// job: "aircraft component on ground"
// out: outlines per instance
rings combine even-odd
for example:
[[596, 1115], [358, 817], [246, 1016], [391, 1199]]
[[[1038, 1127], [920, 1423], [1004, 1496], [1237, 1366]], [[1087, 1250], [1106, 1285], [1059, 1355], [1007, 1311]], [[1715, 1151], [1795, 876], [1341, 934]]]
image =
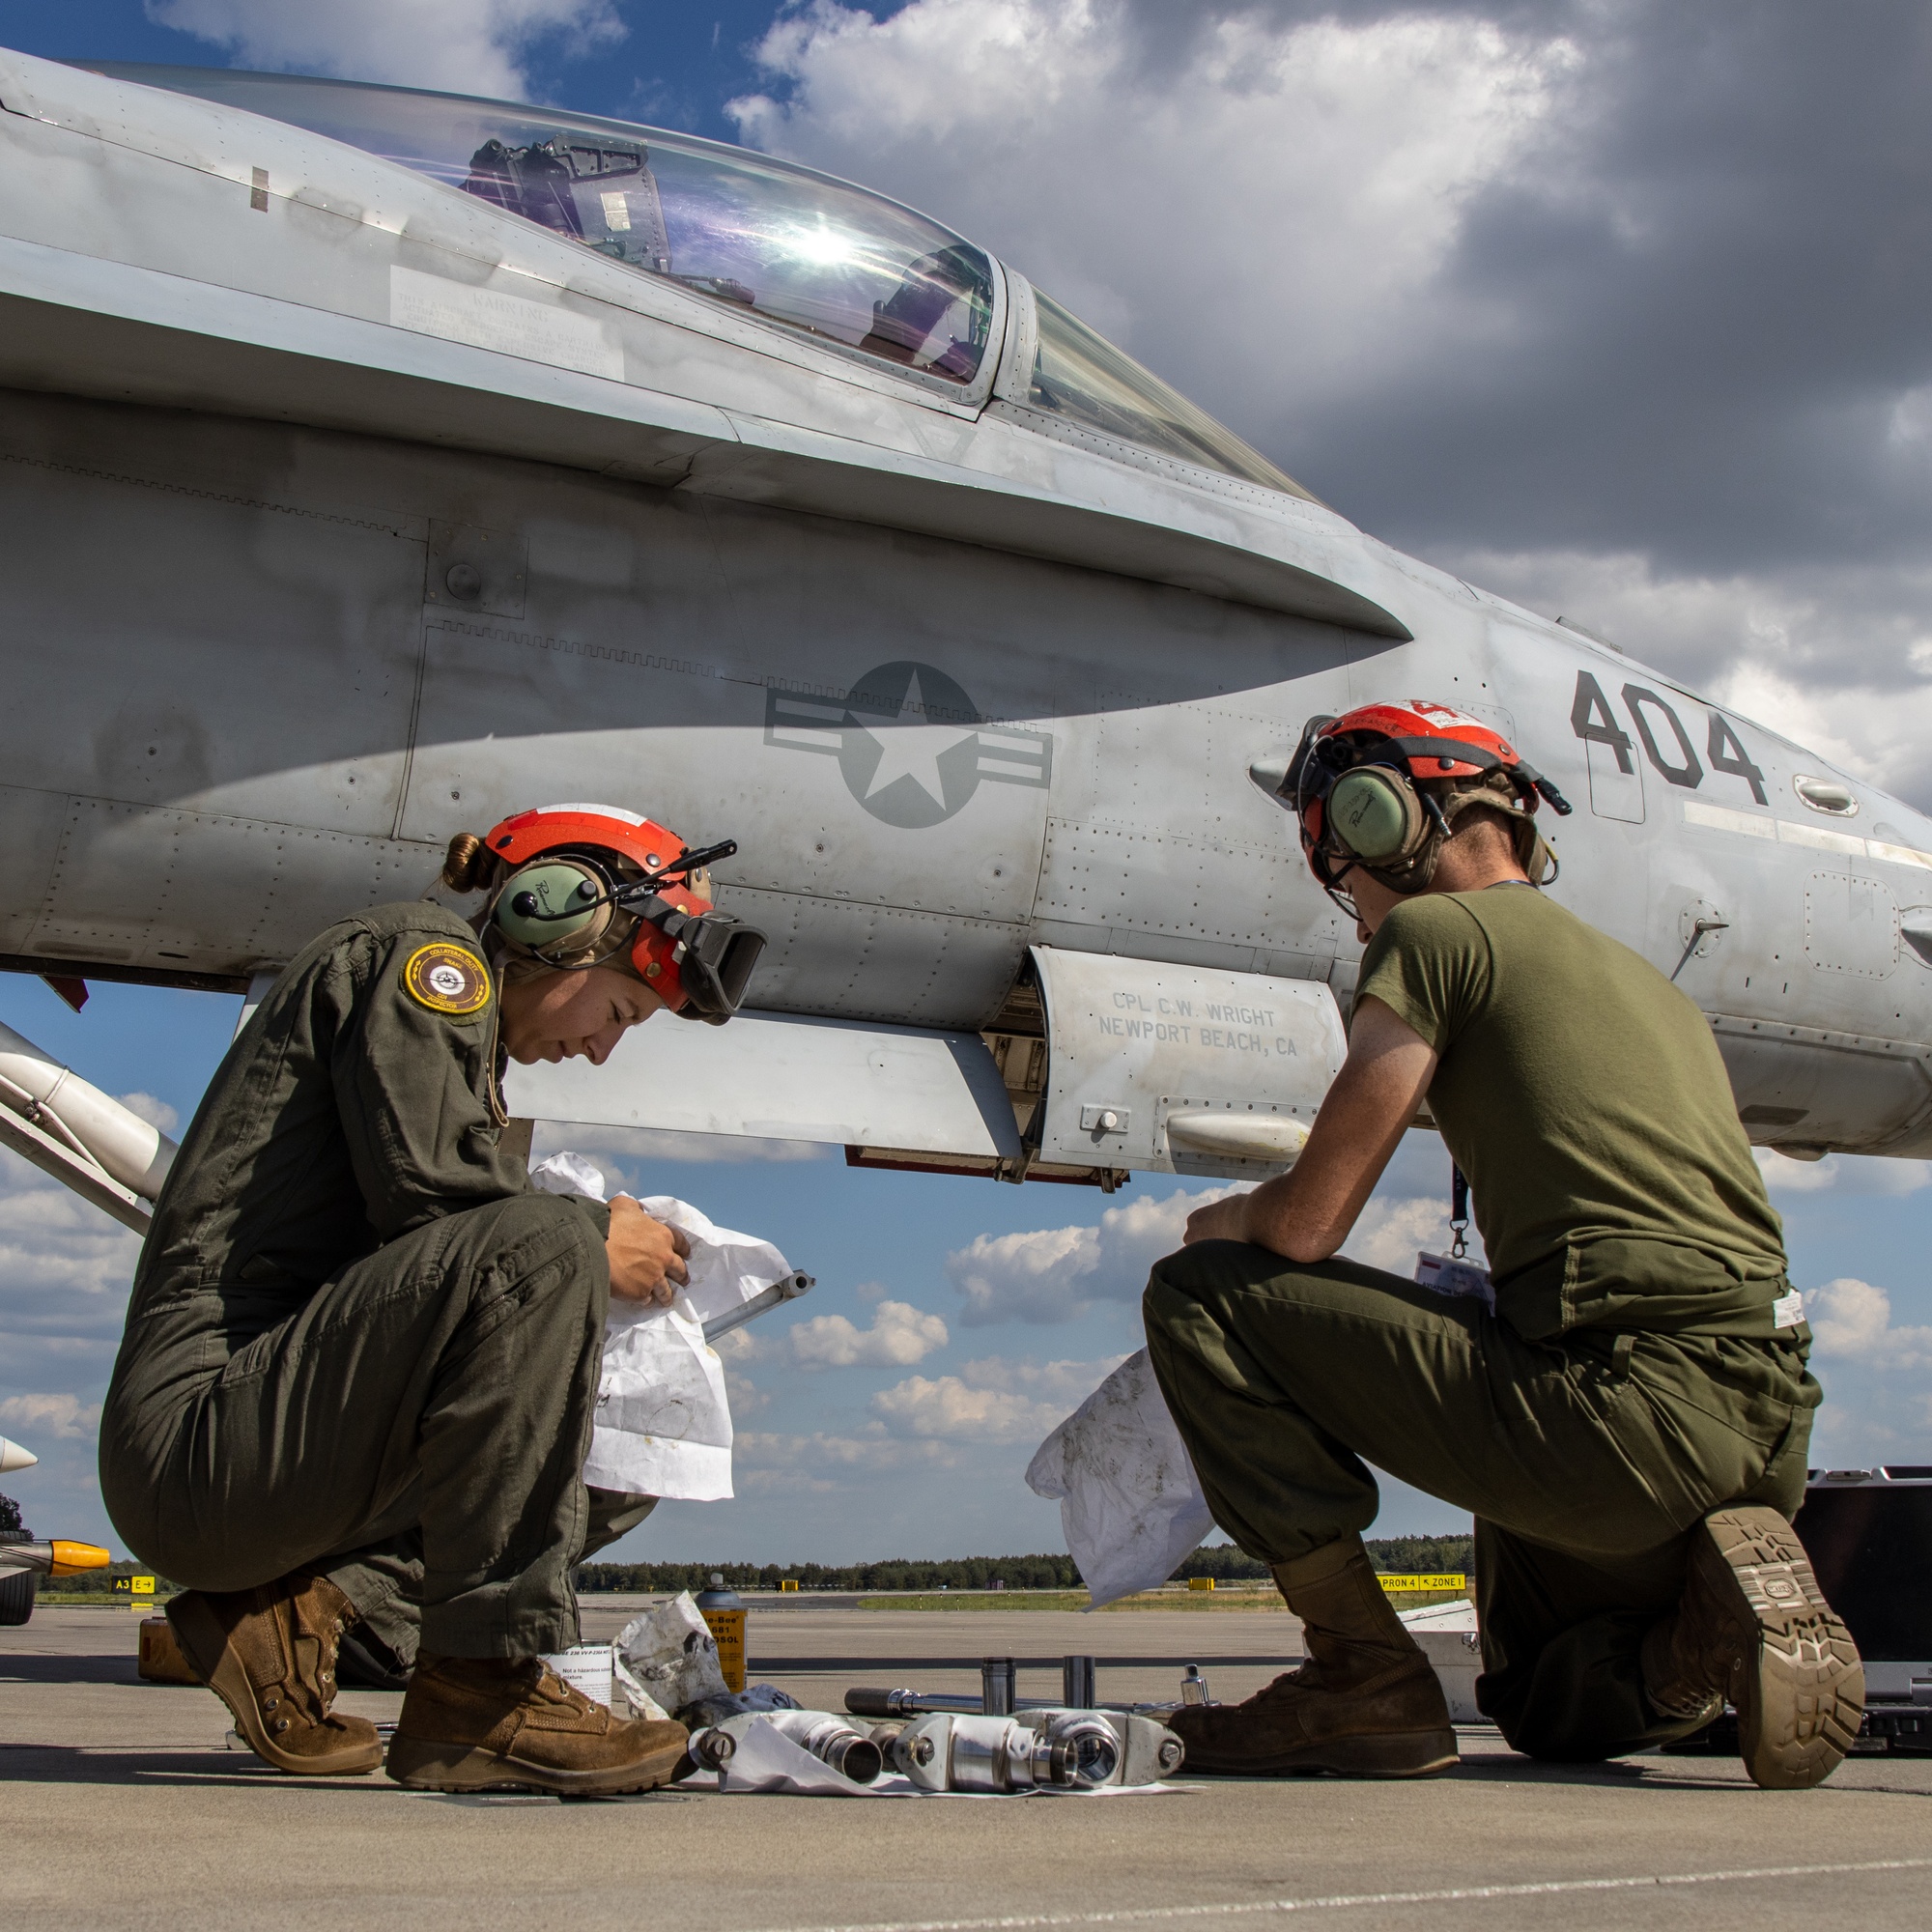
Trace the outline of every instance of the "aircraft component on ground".
[[1120, 1739], [1102, 1713], [1063, 1713], [1038, 1729], [1010, 1717], [944, 1713], [923, 1717], [907, 1724], [889, 1745], [893, 1766], [924, 1790], [1003, 1793], [1055, 1787], [1093, 1787], [1117, 1780], [1122, 1753]]
[[856, 1784], [872, 1784], [883, 1772], [885, 1760], [877, 1744], [839, 1715], [812, 1710], [780, 1709], [730, 1716], [693, 1734], [689, 1748], [692, 1759], [708, 1769], [719, 1770], [728, 1761], [736, 1745], [754, 1724], [764, 1723]]

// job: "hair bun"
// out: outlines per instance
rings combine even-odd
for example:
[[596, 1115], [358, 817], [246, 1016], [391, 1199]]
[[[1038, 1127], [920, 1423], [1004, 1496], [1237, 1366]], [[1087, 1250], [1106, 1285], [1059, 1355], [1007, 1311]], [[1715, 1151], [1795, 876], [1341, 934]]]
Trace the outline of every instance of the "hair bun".
[[497, 862], [482, 838], [466, 831], [451, 838], [440, 876], [443, 884], [453, 892], [465, 894], [483, 889]]

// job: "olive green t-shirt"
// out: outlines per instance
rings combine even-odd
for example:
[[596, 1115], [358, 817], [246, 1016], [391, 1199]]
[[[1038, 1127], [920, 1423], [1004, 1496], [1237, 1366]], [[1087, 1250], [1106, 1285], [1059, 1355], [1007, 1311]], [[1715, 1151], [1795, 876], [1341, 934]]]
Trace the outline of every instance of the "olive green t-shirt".
[[1490, 1258], [1499, 1312], [1531, 1340], [1579, 1325], [1756, 1336], [1774, 1333], [1773, 1301], [1785, 1293], [1782, 1232], [1750, 1151], [1718, 1047], [1700, 1009], [1647, 961], [1525, 884], [1409, 898], [1390, 911], [1365, 953], [1356, 997], [1382, 1000], [1440, 1056], [1427, 1097], [1437, 1127], [1470, 1184], [1473, 1211]]

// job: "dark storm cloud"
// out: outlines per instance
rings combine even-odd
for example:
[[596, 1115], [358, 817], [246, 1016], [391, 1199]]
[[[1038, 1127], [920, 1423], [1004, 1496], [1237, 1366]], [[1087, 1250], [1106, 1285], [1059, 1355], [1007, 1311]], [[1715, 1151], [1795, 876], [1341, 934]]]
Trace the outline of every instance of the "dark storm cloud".
[[[1268, 440], [1331, 499], [1390, 536], [1432, 545], [1486, 542], [1645, 553], [1662, 572], [1781, 571], [1814, 562], [1903, 560], [1921, 549], [1928, 497], [1924, 459], [1890, 437], [1898, 396], [1932, 379], [1932, 14], [1916, 5], [1634, 4], [1480, 9], [1514, 34], [1570, 39], [1580, 53], [1532, 150], [1468, 202], [1461, 237], [1419, 326], [1440, 328], [1409, 366], [1369, 389], [1301, 412], [1284, 395]], [[1188, 10], [1195, 34], [1213, 17], [1387, 17], [1419, 10], [1281, 8]], [[1440, 318], [1482, 311], [1480, 331]]]

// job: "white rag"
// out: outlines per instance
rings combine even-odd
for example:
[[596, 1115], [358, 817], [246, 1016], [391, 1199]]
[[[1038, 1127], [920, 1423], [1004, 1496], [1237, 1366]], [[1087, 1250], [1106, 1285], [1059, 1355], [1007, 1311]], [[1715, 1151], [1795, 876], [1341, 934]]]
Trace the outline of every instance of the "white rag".
[[1212, 1527], [1212, 1517], [1183, 1443], [1166, 1406], [1145, 1349], [1123, 1362], [1038, 1448], [1026, 1472], [1027, 1485], [1038, 1495], [1060, 1500], [1064, 1535], [1095, 1608], [1125, 1595], [1164, 1584]]
[[[611, 1302], [591, 1448], [582, 1476], [591, 1487], [673, 1499], [730, 1499], [732, 1428], [722, 1362], [703, 1337], [703, 1323], [734, 1308], [794, 1272], [782, 1255], [769, 1243], [715, 1226], [699, 1210], [674, 1197], [648, 1197], [638, 1204], [650, 1215], [681, 1231], [690, 1242], [689, 1280], [669, 1305]], [[603, 1172], [579, 1153], [565, 1151], [551, 1156], [531, 1169], [531, 1179], [543, 1191], [606, 1199]]]

